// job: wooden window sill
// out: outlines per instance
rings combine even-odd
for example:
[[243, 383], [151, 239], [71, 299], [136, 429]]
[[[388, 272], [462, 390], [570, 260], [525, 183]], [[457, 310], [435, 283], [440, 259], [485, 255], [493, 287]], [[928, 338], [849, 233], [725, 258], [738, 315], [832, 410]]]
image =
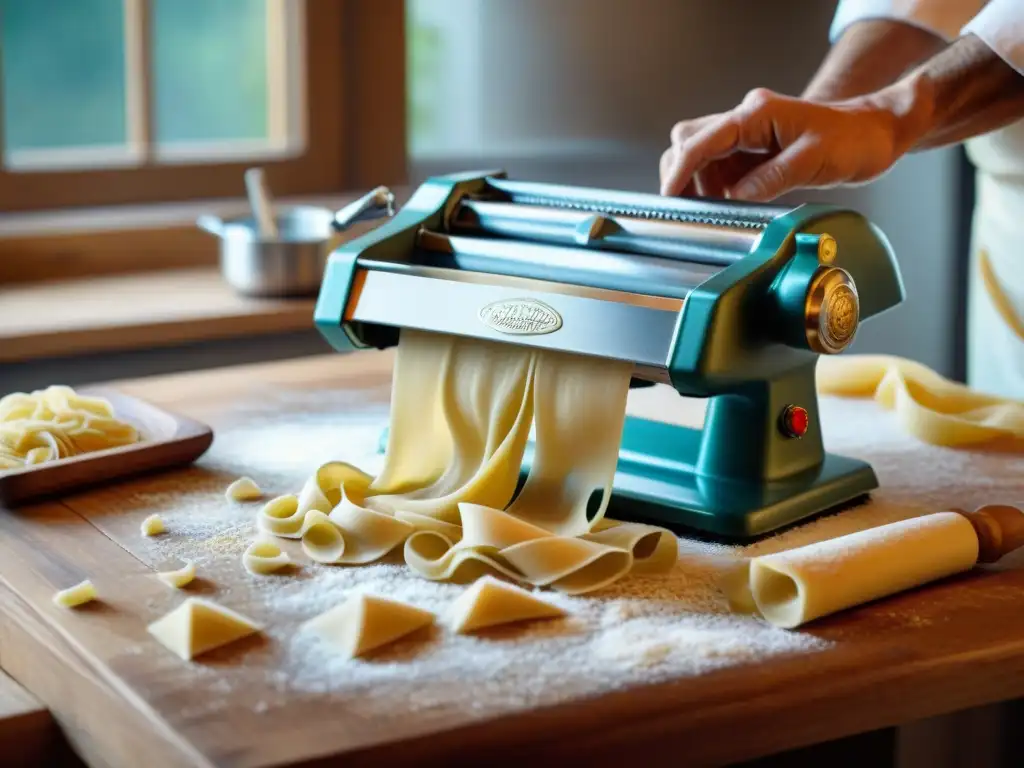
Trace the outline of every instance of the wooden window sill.
[[[195, 222], [202, 213], [231, 218], [249, 215], [249, 206], [244, 198], [185, 203], [159, 204], [88, 209], [69, 209], [29, 213], [0, 214], [0, 286], [22, 285], [44, 281], [99, 277], [216, 266], [219, 247], [217, 238], [199, 228]], [[278, 199], [278, 206], [309, 205], [337, 210], [367, 191], [360, 190], [326, 196]], [[393, 186], [397, 200], [403, 204], [410, 193], [406, 186]], [[353, 236], [367, 229], [357, 227], [352, 230]]]
[[0, 364], [54, 357], [116, 351], [129, 351], [242, 336], [312, 329], [315, 299], [256, 299], [239, 296], [224, 281], [216, 268], [206, 267], [19, 285], [0, 289]]

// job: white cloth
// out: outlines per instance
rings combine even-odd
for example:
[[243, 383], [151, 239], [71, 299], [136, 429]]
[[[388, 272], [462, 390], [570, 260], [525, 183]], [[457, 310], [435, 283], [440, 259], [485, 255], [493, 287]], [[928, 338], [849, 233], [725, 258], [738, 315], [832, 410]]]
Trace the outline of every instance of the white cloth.
[[[968, 292], [968, 383], [975, 388], [1003, 396], [1024, 399], [1024, 339], [1000, 316], [979, 272], [979, 255], [984, 249], [1001, 291], [1017, 318], [1024, 320], [1024, 258], [1019, 247], [1024, 240], [1024, 120], [966, 142], [967, 154], [978, 170], [977, 198], [973, 223]], [[851, 24], [866, 19], [895, 19], [932, 32], [948, 42], [967, 34], [974, 34], [1010, 65], [1024, 76], [1024, 0], [844, 0], [840, 0], [829, 32], [834, 43]]]
[[[977, 200], [973, 220], [968, 291], [968, 320], [967, 372], [970, 385], [986, 392], [1009, 398], [1024, 399], [1024, 341], [1019, 334], [1024, 318], [1024, 261], [1021, 249], [1021, 238], [1024, 232], [1021, 220], [1024, 215], [1024, 181], [999, 178], [979, 169], [977, 176]], [[999, 293], [1012, 317], [1009, 321], [997, 311], [998, 304], [982, 278], [980, 263], [984, 253]]]

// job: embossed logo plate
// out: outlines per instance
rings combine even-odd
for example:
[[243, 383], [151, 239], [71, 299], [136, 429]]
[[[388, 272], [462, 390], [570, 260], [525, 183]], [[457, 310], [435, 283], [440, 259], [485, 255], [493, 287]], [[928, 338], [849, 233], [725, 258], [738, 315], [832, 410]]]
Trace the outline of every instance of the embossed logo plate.
[[823, 330], [833, 342], [840, 345], [848, 342], [854, 334], [857, 325], [859, 312], [856, 294], [848, 286], [837, 286], [826, 299], [826, 310], [823, 314], [824, 324]]
[[493, 302], [483, 307], [478, 314], [481, 321], [496, 331], [511, 335], [542, 335], [557, 331], [562, 325], [562, 319], [558, 312], [551, 307], [539, 301], [531, 299], [512, 299]]

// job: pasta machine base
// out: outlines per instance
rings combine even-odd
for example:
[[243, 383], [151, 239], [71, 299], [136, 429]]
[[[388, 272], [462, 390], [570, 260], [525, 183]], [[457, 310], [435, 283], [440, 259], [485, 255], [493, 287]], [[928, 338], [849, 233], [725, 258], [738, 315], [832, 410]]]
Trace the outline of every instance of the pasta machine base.
[[[783, 478], [758, 482], [703, 475], [699, 468], [703, 431], [671, 424], [633, 417], [626, 417], [612, 497], [606, 514], [610, 517], [660, 525], [679, 533], [694, 530], [727, 540], [745, 540], [765, 535], [864, 496], [878, 487], [877, 477], [869, 464], [853, 458], [827, 453], [819, 466]], [[531, 440], [525, 455], [522, 473], [524, 480], [532, 463], [534, 446]]]

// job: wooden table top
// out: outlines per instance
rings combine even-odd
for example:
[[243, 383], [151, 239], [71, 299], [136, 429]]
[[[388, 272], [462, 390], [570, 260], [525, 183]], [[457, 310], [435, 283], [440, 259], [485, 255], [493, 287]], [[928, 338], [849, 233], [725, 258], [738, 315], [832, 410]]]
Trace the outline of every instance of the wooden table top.
[[[757, 659], [720, 652], [701, 668], [684, 658], [659, 677], [654, 656], [615, 677], [607, 653], [591, 666], [596, 682], [573, 678], [530, 650], [531, 642], [565, 660], [594, 650], [588, 639], [600, 624], [566, 624], [565, 635], [534, 629], [525, 641], [511, 634], [464, 646], [495, 660], [492, 680], [468, 654], [463, 665], [419, 662], [415, 643], [377, 660], [337, 663], [292, 639], [300, 621], [344, 599], [346, 588], [370, 582], [385, 591], [401, 583], [430, 601], [460, 588], [417, 581], [392, 563], [370, 570], [304, 565], [297, 575], [261, 579], [244, 573], [237, 558], [250, 533], [254, 507], [231, 506], [222, 495], [229, 480], [250, 473], [272, 493], [292, 492], [330, 450], [356, 456], [370, 453], [387, 412], [391, 355], [371, 351], [117, 383], [118, 389], [212, 424], [217, 434], [212, 451], [194, 467], [147, 477], [14, 511], [0, 509], [0, 663], [53, 713], [81, 756], [93, 766], [268, 766], [381, 764], [474, 763], [482, 759], [576, 759], [601, 764], [621, 757], [643, 755], [645, 764], [721, 764], [1024, 695], [1024, 562], [1013, 560], [820, 621], [796, 634], [772, 629], [771, 639], [785, 651]], [[843, 451], [872, 458], [884, 483], [876, 501], [820, 525], [854, 529], [938, 506], [1002, 501], [1020, 485], [1024, 460], [879, 442], [887, 416], [862, 403], [843, 431]], [[219, 651], [186, 665], [153, 642], [144, 627], [183, 599], [152, 576], [186, 558], [199, 563], [198, 591], [267, 624], [267, 635]], [[670, 610], [657, 621], [672, 622], [673, 596], [648, 577], [643, 590], [582, 598], [578, 604], [608, 626], [655, 602]], [[630, 412], [699, 425], [703, 405], [661, 389], [631, 396]], [[103, 601], [76, 612], [53, 607], [52, 593], [83, 578], [94, 580]], [[683, 577], [667, 582], [701, 594], [699, 549], [682, 544]], [[169, 532], [152, 540], [140, 536], [139, 521], [155, 511], [164, 516]], [[712, 624], [765, 639], [768, 629], [754, 618], [747, 624]], [[827, 444], [832, 442], [828, 424], [849, 406], [830, 404], [824, 411]], [[425, 653], [444, 656], [447, 639], [433, 636]], [[814, 535], [815, 523], [794, 533], [789, 545]], [[601, 613], [602, 601], [614, 598], [622, 613]], [[678, 612], [702, 621], [692, 603]]]

